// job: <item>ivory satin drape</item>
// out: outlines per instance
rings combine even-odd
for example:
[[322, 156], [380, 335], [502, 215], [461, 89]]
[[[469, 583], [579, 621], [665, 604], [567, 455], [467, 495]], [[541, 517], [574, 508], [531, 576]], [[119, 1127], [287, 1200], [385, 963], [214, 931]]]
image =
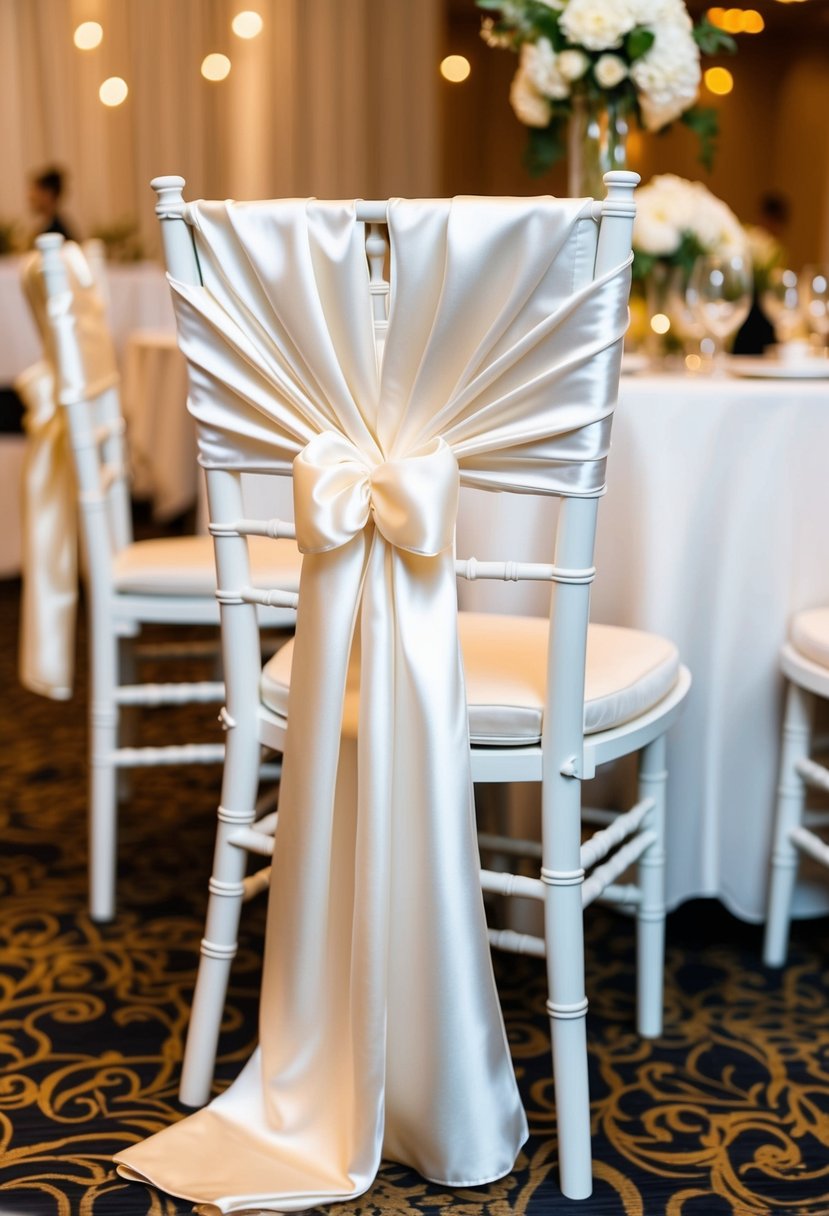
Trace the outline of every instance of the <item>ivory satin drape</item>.
[[[121, 1172], [222, 1212], [295, 1210], [358, 1195], [370, 1186], [382, 1156], [408, 1163], [430, 1179], [457, 1186], [479, 1184], [508, 1173], [527, 1133], [494, 987], [478, 874], [463, 674], [458, 647], [453, 535], [460, 480], [495, 489], [591, 495], [602, 490], [630, 279], [627, 263], [593, 284], [596, 228], [586, 201], [460, 199], [433, 203], [390, 202], [391, 306], [382, 362], [375, 349], [363, 230], [351, 203], [193, 204], [190, 209], [204, 286], [173, 283], [181, 344], [190, 366], [190, 407], [198, 423], [202, 462], [211, 467], [293, 470], [297, 535], [304, 557], [263, 976], [259, 1049], [231, 1088], [204, 1109], [116, 1157]], [[357, 725], [343, 707], [349, 652], [359, 639], [360, 695]]]
[[[47, 300], [37, 252], [23, 265], [22, 283], [44, 347], [45, 359], [28, 369], [15, 383], [23, 401], [27, 448], [22, 477], [21, 619], [19, 649], [19, 677], [29, 690], [54, 699], [68, 699], [72, 694], [78, 585], [77, 495], [66, 408], [77, 400], [113, 389], [118, 380], [114, 350], [106, 321], [104, 307], [85, 256], [77, 245], [67, 241], [61, 250], [71, 288], [60, 297]], [[74, 336], [59, 367], [55, 338], [48, 318], [70, 328]]]

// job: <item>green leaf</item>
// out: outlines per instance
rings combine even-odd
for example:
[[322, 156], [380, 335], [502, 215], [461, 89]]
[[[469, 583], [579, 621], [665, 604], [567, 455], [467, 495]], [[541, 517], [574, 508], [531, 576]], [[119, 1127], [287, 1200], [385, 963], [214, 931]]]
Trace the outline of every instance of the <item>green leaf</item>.
[[626, 36], [624, 44], [625, 52], [630, 62], [640, 58], [650, 50], [655, 40], [655, 34], [645, 26], [637, 26]]
[[475, 0], [477, 7], [489, 11], [499, 10], [503, 8], [502, 0]]
[[713, 25], [705, 16], [693, 29], [693, 36], [702, 53], [709, 55], [713, 55], [721, 53], [735, 54], [737, 50], [737, 44], [735, 39], [723, 30]]
[[547, 128], [531, 128], [528, 133], [528, 139], [524, 154], [523, 163], [531, 176], [536, 177], [544, 173], [565, 154], [564, 129], [560, 120], [554, 118]]
[[684, 112], [681, 116], [681, 121], [698, 136], [699, 144], [699, 159], [706, 169], [712, 170], [719, 128], [719, 119], [717, 111], [711, 107], [694, 106]]
[[632, 276], [634, 280], [638, 280], [645, 279], [650, 273], [657, 260], [655, 255], [647, 254], [637, 250], [634, 250], [632, 269]]

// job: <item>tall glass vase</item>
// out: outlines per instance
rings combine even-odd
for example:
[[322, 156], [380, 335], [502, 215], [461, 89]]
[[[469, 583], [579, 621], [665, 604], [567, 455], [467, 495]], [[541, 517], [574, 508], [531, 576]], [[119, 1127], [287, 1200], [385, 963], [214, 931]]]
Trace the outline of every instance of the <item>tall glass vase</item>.
[[628, 127], [627, 114], [617, 101], [607, 96], [597, 97], [580, 94], [573, 97], [568, 133], [568, 192], [571, 197], [604, 198], [603, 174], [610, 169], [627, 169], [627, 145]]

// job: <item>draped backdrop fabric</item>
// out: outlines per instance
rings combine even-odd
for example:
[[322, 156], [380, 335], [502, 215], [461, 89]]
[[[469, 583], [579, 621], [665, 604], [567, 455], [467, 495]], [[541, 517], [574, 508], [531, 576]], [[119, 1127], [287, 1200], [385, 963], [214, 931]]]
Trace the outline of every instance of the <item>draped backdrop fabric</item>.
[[[15, 383], [23, 401], [27, 444], [22, 483], [22, 582], [19, 669], [20, 681], [32, 691], [54, 699], [68, 699], [72, 696], [78, 583], [78, 540], [75, 478], [65, 406], [114, 387], [118, 381], [115, 355], [105, 316], [105, 308], [82, 250], [72, 242], [65, 242], [61, 251], [70, 287], [60, 298], [47, 299], [38, 254], [33, 254], [23, 265], [22, 282], [44, 349], [45, 359], [29, 368]], [[59, 371], [55, 341], [48, 316], [70, 330], [73, 337]]]
[[[231, 34], [231, 19], [245, 5], [227, 0], [0, 0], [0, 111], [3, 115], [3, 173], [0, 177], [0, 221], [19, 220], [24, 231], [35, 219], [27, 213], [27, 174], [55, 161], [69, 171], [64, 213], [84, 239], [100, 231], [135, 224], [145, 256], [161, 255], [150, 178], [181, 171], [193, 192], [204, 196], [262, 198], [309, 194], [343, 199], [363, 190], [375, 195], [436, 192], [440, 168], [440, 90], [433, 85], [444, 39], [442, 0], [258, 0], [254, 6], [264, 19], [261, 35], [248, 41]], [[82, 52], [72, 44], [75, 26], [92, 18], [100, 22], [105, 33], [99, 48]], [[226, 80], [216, 83], [201, 78], [200, 63], [211, 51], [227, 54], [233, 66]], [[130, 91], [125, 104], [112, 108], [99, 101], [100, 83], [114, 74], [124, 79]]]
[[[388, 332], [381, 359], [375, 345], [363, 227], [350, 202], [200, 203], [189, 206], [204, 285], [172, 284], [204, 465], [293, 472], [298, 543], [304, 551], [280, 805], [266, 939], [258, 1050], [234, 1084], [208, 1107], [117, 1156], [120, 1172], [222, 1212], [294, 1210], [356, 1196], [370, 1187], [382, 1156], [409, 1164], [431, 1180], [458, 1186], [482, 1184], [508, 1173], [527, 1134], [494, 985], [478, 873], [464, 683], [457, 634], [454, 532], [459, 481], [495, 489], [583, 495], [601, 493], [627, 313], [629, 262], [593, 283], [597, 230], [588, 200], [462, 198], [438, 203], [393, 199], [388, 206], [391, 293]], [[349, 655], [360, 669], [359, 709], [344, 707]]]

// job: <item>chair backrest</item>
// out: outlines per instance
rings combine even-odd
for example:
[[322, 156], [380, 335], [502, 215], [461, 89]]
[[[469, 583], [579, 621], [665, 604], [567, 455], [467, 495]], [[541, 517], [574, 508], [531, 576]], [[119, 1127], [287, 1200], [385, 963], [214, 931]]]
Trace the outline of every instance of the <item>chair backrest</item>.
[[53, 377], [55, 402], [65, 411], [73, 460], [87, 572], [92, 584], [110, 585], [112, 557], [132, 540], [132, 530], [119, 376], [105, 308], [96, 278], [81, 248], [57, 234], [46, 234], [36, 239], [36, 251], [23, 268], [23, 284], [43, 342], [45, 361]]
[[[468, 442], [455, 414], [443, 434], [455, 438], [462, 482], [490, 489], [553, 494], [561, 498], [552, 565], [518, 567], [513, 563], [457, 563], [466, 577], [541, 578], [553, 583], [548, 713], [545, 717], [545, 747], [577, 757], [581, 749], [585, 654], [597, 502], [603, 490], [610, 419], [616, 401], [625, 318], [636, 174], [608, 173], [606, 200], [458, 200], [469, 209], [452, 234], [456, 249], [448, 252], [447, 201], [421, 205], [425, 214], [396, 223], [391, 243], [391, 285], [384, 276], [395, 203], [357, 201], [350, 216], [363, 244], [363, 271], [335, 263], [349, 241], [347, 223], [328, 217], [332, 261], [323, 268], [319, 249], [297, 252], [307, 238], [302, 202], [288, 218], [289, 204], [184, 204], [181, 178], [155, 179], [167, 265], [176, 290], [180, 340], [191, 364], [191, 408], [199, 422], [221, 586], [233, 597], [251, 581], [240, 536], [246, 533], [291, 534], [277, 521], [245, 521], [236, 468], [287, 470], [303, 442], [274, 422], [281, 439], [269, 454], [259, 443], [268, 405], [249, 373], [252, 360], [273, 392], [297, 400], [296, 384], [306, 373], [318, 389], [330, 374], [330, 346], [307, 371], [315, 347], [295, 331], [298, 309], [282, 308], [280, 293], [295, 294], [303, 274], [310, 274], [340, 321], [315, 313], [315, 288], [305, 295], [305, 328], [348, 329], [349, 315], [371, 310], [376, 366], [381, 368], [391, 327], [410, 326], [417, 351], [443, 341], [446, 361], [468, 381], [459, 388], [451, 378], [441, 389], [470, 400], [479, 386], [493, 421], [484, 443]], [[451, 356], [452, 326], [436, 339], [435, 330], [451, 317], [461, 345], [469, 347], [468, 318], [483, 297], [484, 320], [474, 336], [487, 344], [472, 371]], [[204, 342], [241, 353], [228, 393], [220, 368], [204, 364]], [[499, 402], [517, 398], [534, 381], [538, 386], [526, 415], [499, 416]], [[277, 371], [269, 370], [259, 341], [271, 322], [280, 332]], [[438, 291], [412, 283], [417, 262], [442, 268]], [[256, 680], [258, 650], [252, 640], [235, 655], [237, 668]], [[216, 393], [242, 421], [233, 437], [210, 401]], [[505, 236], [505, 248], [464, 231], [489, 224]], [[395, 273], [420, 308], [404, 317]], [[413, 380], [441, 381], [427, 355]], [[243, 254], [237, 228], [249, 205], [250, 238]], [[314, 419], [303, 439], [325, 424], [317, 400], [306, 414]], [[487, 381], [500, 376], [501, 395], [487, 398]], [[468, 239], [476, 265], [455, 252]], [[368, 374], [358, 359], [350, 371], [356, 380]], [[340, 354], [348, 338], [335, 331], [332, 341]], [[548, 219], [552, 213], [564, 216], [561, 231]], [[503, 316], [491, 296], [507, 298]], [[352, 382], [353, 397], [372, 389]], [[341, 274], [339, 287], [325, 278]], [[522, 274], [536, 260], [537, 273]], [[545, 250], [545, 235], [558, 245]], [[382, 411], [383, 400], [367, 405]]]

